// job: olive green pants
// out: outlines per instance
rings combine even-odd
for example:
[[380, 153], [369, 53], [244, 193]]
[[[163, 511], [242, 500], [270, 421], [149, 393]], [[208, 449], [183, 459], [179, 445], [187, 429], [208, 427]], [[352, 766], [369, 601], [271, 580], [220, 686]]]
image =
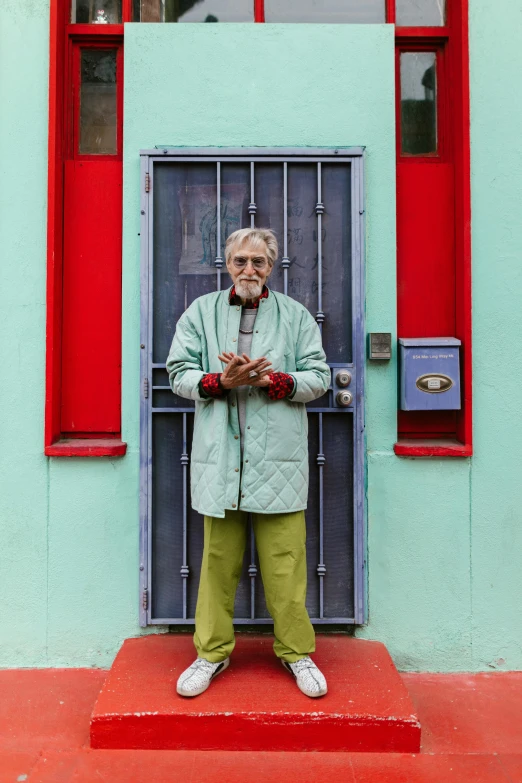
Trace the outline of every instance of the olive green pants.
[[[315, 650], [315, 636], [305, 604], [307, 581], [306, 558], [306, 531], [304, 511], [281, 514], [252, 514], [254, 532], [267, 607], [273, 619], [275, 636], [274, 649], [277, 656], [292, 663]], [[204, 517], [204, 548], [195, 619], [194, 642], [199, 656], [213, 662], [219, 662], [230, 655], [235, 645], [233, 622], [235, 595], [241, 573], [247, 537], [247, 512], [227, 511], [225, 518]]]

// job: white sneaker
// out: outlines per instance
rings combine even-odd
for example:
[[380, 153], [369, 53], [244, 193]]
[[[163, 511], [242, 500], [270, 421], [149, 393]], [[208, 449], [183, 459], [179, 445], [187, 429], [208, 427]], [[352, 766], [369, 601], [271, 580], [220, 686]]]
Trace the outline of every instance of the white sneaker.
[[281, 661], [284, 667], [293, 675], [300, 690], [306, 695], [312, 698], [320, 697], [327, 693], [327, 685], [325, 677], [309, 656], [307, 656], [293, 663], [290, 663], [282, 659]]
[[213, 663], [203, 658], [198, 657], [191, 666], [186, 669], [180, 676], [177, 682], [177, 693], [182, 696], [187, 697], [194, 697], [204, 692], [209, 686], [214, 677], [215, 677], [229, 666], [230, 658], [228, 657], [224, 660], [217, 663]]

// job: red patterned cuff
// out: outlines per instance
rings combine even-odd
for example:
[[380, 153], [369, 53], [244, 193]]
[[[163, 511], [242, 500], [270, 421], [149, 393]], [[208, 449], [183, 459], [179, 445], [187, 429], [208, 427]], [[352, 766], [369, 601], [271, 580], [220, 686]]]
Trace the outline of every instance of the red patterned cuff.
[[269, 399], [274, 400], [285, 398], [292, 394], [294, 387], [294, 378], [289, 374], [282, 372], [274, 372], [269, 374], [270, 384], [267, 388]]
[[220, 373], [209, 373], [204, 375], [200, 382], [200, 390], [204, 396], [213, 397], [221, 397], [226, 394], [227, 390], [223, 389], [220, 383]]

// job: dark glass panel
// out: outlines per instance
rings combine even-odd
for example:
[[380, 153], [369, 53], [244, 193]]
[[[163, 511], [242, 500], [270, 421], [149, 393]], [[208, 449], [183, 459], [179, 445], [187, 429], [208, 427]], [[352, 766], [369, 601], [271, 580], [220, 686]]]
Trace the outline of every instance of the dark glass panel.
[[401, 92], [401, 153], [411, 155], [422, 155], [437, 153], [437, 120], [436, 97], [437, 90], [436, 67], [436, 52], [402, 52], [400, 58]]
[[71, 9], [71, 22], [81, 24], [117, 24], [122, 22], [122, 4], [121, 0], [90, 0], [72, 0]]
[[133, 0], [133, 20], [144, 22], [177, 22], [198, 23], [205, 22], [209, 23], [222, 22], [253, 22], [254, 18], [253, 9], [253, 0]]
[[154, 257], [153, 278], [153, 362], [158, 363], [166, 361], [177, 322], [182, 314], [196, 297], [216, 290], [215, 258], [216, 254], [216, 165], [211, 163], [199, 164], [171, 163], [154, 166], [154, 235], [153, 250]]
[[93, 155], [112, 155], [117, 154], [117, 106], [116, 83], [116, 49], [82, 49], [80, 69], [81, 80], [80, 95], [80, 116], [79, 153]]
[[265, 0], [265, 22], [299, 22], [322, 23], [385, 23], [385, 0]]
[[445, 0], [396, 0], [396, 26], [443, 26], [445, 23]]
[[353, 564], [353, 415], [349, 413], [323, 414], [325, 464], [324, 469], [324, 561], [326, 568], [326, 575], [324, 579], [324, 595], [325, 617], [354, 617], [353, 598], [354, 581]]
[[[348, 362], [352, 360], [352, 290], [351, 267], [351, 166], [343, 164], [322, 164], [322, 201], [324, 205], [324, 213], [322, 219], [322, 303], [325, 319], [323, 326], [323, 345], [329, 362]], [[322, 404], [326, 404], [325, 397]]]
[[182, 617], [182, 580], [180, 572], [183, 556], [182, 544], [183, 540], [183, 491], [181, 458], [182, 448], [182, 415], [153, 414], [153, 462], [154, 466], [152, 482], [152, 618], [173, 617]]

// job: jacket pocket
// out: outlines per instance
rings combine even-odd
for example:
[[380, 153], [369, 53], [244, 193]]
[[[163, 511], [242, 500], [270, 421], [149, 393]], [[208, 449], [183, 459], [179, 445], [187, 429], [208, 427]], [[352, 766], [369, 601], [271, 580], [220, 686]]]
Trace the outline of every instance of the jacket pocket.
[[222, 436], [222, 425], [220, 428], [219, 423], [223, 424], [223, 419], [221, 407], [215, 400], [210, 400], [206, 401], [196, 401], [191, 457], [191, 462], [195, 463], [212, 464], [216, 464], [217, 462], [220, 444], [220, 440]]
[[306, 411], [304, 405], [297, 403], [291, 403], [287, 399], [270, 401], [268, 406], [266, 452], [266, 460], [273, 461], [301, 462], [307, 448], [307, 427], [305, 423]]

